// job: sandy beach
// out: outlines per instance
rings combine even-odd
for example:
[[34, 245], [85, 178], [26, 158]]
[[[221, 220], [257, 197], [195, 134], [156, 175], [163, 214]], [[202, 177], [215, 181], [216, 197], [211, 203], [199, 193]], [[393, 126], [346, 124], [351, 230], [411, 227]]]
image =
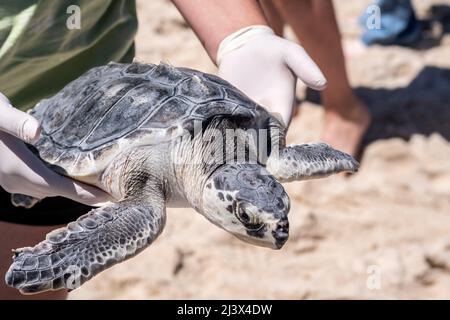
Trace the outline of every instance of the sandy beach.
[[[364, 48], [359, 41], [360, 28], [356, 20], [370, 1], [364, 0], [335, 1], [348, 63], [349, 77], [360, 96], [369, 106], [375, 120], [365, 139], [360, 171], [352, 177], [337, 176], [321, 180], [285, 184], [291, 198], [290, 225], [290, 239], [283, 249], [278, 251], [255, 247], [240, 241], [212, 224], [192, 209], [169, 209], [167, 225], [163, 233], [155, 243], [136, 257], [104, 272], [70, 294], [70, 299], [269, 299], [409, 299], [450, 299], [450, 14], [442, 24], [442, 10], [432, 10], [433, 5], [446, 4], [447, 15], [450, 10], [450, 1], [426, 0], [414, 1], [420, 20], [430, 20], [429, 38], [420, 50], [393, 46]], [[139, 0], [138, 4], [139, 30], [137, 37], [137, 60], [154, 64], [161, 61], [216, 74], [216, 69], [194, 35], [169, 0]], [[301, 143], [320, 140], [323, 112], [315, 93], [307, 93], [303, 85], [299, 84], [297, 94], [301, 102], [298, 116], [291, 122], [288, 143]], [[286, 30], [288, 37], [293, 39], [292, 31]]]

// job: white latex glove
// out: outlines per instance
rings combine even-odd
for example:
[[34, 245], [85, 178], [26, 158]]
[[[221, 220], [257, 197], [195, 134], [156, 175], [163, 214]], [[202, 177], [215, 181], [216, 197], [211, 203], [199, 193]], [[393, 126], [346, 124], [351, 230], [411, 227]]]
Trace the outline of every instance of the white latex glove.
[[271, 112], [279, 114], [287, 126], [289, 124], [295, 99], [296, 83], [298, 77], [308, 86], [317, 90], [323, 90], [326, 86], [326, 79], [318, 67], [300, 45], [275, 35], [271, 28], [262, 25], [246, 27], [228, 36], [220, 43], [217, 55], [217, 62], [219, 69], [219, 75], [245, 93], [256, 102], [265, 107]]
[[62, 196], [89, 205], [97, 205], [112, 200], [108, 194], [97, 188], [83, 184], [62, 176], [47, 168], [26, 146], [23, 141], [30, 143], [38, 139], [40, 132], [40, 126], [37, 120], [33, 117], [11, 106], [10, 102], [4, 95], [0, 93], [0, 184], [7, 192], [24, 194], [40, 199], [47, 197], [58, 196]]

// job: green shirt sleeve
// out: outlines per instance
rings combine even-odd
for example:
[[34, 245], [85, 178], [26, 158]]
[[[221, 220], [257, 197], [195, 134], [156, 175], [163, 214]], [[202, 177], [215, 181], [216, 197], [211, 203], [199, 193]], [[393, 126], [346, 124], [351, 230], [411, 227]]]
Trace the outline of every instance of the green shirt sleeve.
[[[95, 66], [103, 65], [111, 61], [122, 62], [130, 62], [134, 56], [134, 39], [137, 29], [137, 22], [135, 0], [6, 0], [0, 2], [0, 92], [4, 93], [12, 102], [14, 106], [24, 110], [31, 107], [43, 98], [53, 95], [68, 83], [78, 77], [87, 70]], [[74, 5], [79, 6], [80, 28], [70, 29], [67, 24], [68, 19], [74, 19], [75, 12], [67, 9]]]

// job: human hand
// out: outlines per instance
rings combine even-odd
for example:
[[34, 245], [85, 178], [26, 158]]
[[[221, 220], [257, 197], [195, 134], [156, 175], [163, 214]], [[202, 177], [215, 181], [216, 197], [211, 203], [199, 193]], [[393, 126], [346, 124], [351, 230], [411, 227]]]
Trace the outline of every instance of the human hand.
[[245, 93], [252, 99], [272, 112], [280, 115], [286, 126], [289, 124], [295, 99], [296, 79], [300, 78], [308, 87], [318, 90], [323, 90], [326, 86], [326, 79], [318, 67], [300, 45], [275, 35], [270, 27], [257, 25], [244, 28], [228, 36], [220, 43], [217, 55], [217, 62], [219, 69], [219, 75]]
[[47, 197], [62, 196], [89, 205], [97, 205], [111, 200], [110, 195], [99, 189], [70, 179], [62, 176], [51, 170], [27, 148], [24, 142], [32, 143], [38, 139], [40, 132], [40, 127], [38, 121], [33, 117], [11, 106], [10, 102], [4, 95], [0, 93], [0, 184], [7, 192], [24, 194], [40, 199]]

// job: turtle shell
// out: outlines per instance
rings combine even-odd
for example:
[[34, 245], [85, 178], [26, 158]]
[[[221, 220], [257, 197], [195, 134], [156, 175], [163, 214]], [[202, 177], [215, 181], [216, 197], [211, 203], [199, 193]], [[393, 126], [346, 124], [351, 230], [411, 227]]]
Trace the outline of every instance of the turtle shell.
[[102, 172], [110, 161], [119, 153], [132, 146], [154, 144], [172, 139], [184, 130], [193, 130], [194, 121], [207, 121], [217, 115], [232, 117], [238, 117], [244, 121], [256, 123], [257, 119], [267, 119], [268, 113], [227, 82], [215, 76], [184, 68], [177, 68], [164, 64], [157, 65], [136, 63], [128, 64], [111, 63], [105, 66], [93, 68], [77, 79], [70, 83], [52, 98], [41, 101], [30, 113], [40, 121], [42, 128], [42, 133], [40, 138], [34, 145], [40, 157], [63, 174], [89, 182], [91, 178]]

